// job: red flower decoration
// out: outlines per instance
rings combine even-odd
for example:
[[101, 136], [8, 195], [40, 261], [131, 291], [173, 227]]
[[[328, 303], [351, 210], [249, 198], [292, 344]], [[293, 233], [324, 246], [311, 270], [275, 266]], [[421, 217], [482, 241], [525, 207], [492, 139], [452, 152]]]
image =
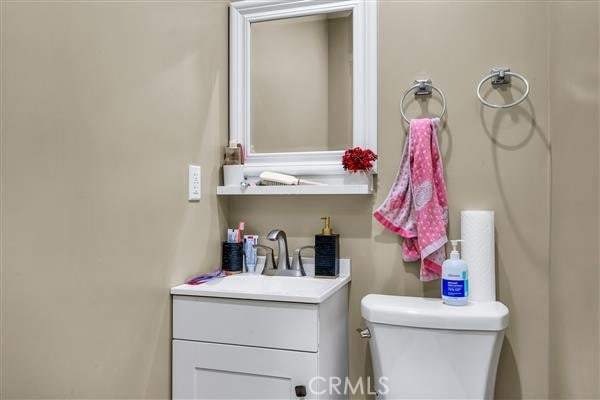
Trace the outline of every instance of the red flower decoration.
[[342, 158], [342, 164], [345, 170], [349, 171], [353, 173], [361, 171], [369, 171], [373, 166], [373, 162], [379, 157], [369, 149], [364, 150], [359, 147], [354, 147], [356, 148], [346, 150]]

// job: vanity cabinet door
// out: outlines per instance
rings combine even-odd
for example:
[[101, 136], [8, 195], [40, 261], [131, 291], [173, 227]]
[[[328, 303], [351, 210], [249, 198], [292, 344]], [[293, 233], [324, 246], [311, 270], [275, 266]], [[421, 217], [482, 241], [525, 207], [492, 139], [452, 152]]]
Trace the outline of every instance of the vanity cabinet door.
[[[173, 340], [173, 399], [295, 399], [301, 398], [317, 399], [310, 389], [311, 379], [317, 376], [317, 353], [304, 352], [210, 343], [177, 340]], [[296, 397], [296, 387], [306, 387], [306, 397]], [[313, 381], [315, 391], [318, 380]]]

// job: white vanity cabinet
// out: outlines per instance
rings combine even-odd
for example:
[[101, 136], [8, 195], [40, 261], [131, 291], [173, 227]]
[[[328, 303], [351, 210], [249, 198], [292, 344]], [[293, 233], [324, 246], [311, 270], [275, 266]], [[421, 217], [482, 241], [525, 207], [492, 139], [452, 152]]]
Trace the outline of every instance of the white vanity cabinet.
[[[344, 395], [330, 394], [328, 382], [332, 376], [344, 382], [348, 373], [347, 347], [348, 275], [333, 279], [271, 277], [243, 274], [239, 276], [223, 278], [217, 285], [243, 287], [244, 279], [261, 290], [240, 293], [240, 289], [215, 291], [216, 286], [180, 287], [173, 288], [172, 392], [173, 399], [313, 399], [348, 398]], [[282, 285], [310, 285], [313, 281], [319, 288], [313, 297], [309, 289], [301, 291], [281, 290]]]

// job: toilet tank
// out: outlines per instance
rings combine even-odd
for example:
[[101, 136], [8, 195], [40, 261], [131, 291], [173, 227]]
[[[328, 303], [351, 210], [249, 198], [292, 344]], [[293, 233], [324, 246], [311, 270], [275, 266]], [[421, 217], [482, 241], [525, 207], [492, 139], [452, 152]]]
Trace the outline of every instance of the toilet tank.
[[397, 296], [369, 295], [362, 299], [361, 310], [370, 332], [369, 342], [373, 367], [375, 386], [379, 399], [493, 399], [496, 371], [505, 328], [508, 324], [508, 309], [500, 302], [474, 303], [459, 307], [444, 305], [440, 299], [433, 299]]

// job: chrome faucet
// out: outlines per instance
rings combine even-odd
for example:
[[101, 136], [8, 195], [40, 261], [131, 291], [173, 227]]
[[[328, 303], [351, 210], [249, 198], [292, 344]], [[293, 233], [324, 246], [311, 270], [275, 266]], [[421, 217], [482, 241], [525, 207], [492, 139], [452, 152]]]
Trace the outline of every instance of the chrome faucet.
[[[298, 249], [294, 253], [294, 259], [291, 267], [288, 254], [287, 237], [284, 231], [280, 229], [276, 229], [269, 232], [266, 239], [273, 241], [277, 241], [279, 250], [276, 266], [268, 268], [268, 261], [265, 265], [262, 274], [266, 275], [289, 276], [305, 276], [306, 274], [303, 267], [301, 257], [301, 251], [308, 246]], [[266, 250], [270, 250], [271, 261], [273, 258], [273, 250], [266, 246], [260, 246]]]
[[274, 229], [267, 234], [267, 239], [273, 241], [278, 241], [278, 246], [279, 250], [278, 255], [276, 268], [280, 271], [285, 270], [290, 270], [290, 265], [288, 255], [287, 237], [284, 231], [280, 229]]

